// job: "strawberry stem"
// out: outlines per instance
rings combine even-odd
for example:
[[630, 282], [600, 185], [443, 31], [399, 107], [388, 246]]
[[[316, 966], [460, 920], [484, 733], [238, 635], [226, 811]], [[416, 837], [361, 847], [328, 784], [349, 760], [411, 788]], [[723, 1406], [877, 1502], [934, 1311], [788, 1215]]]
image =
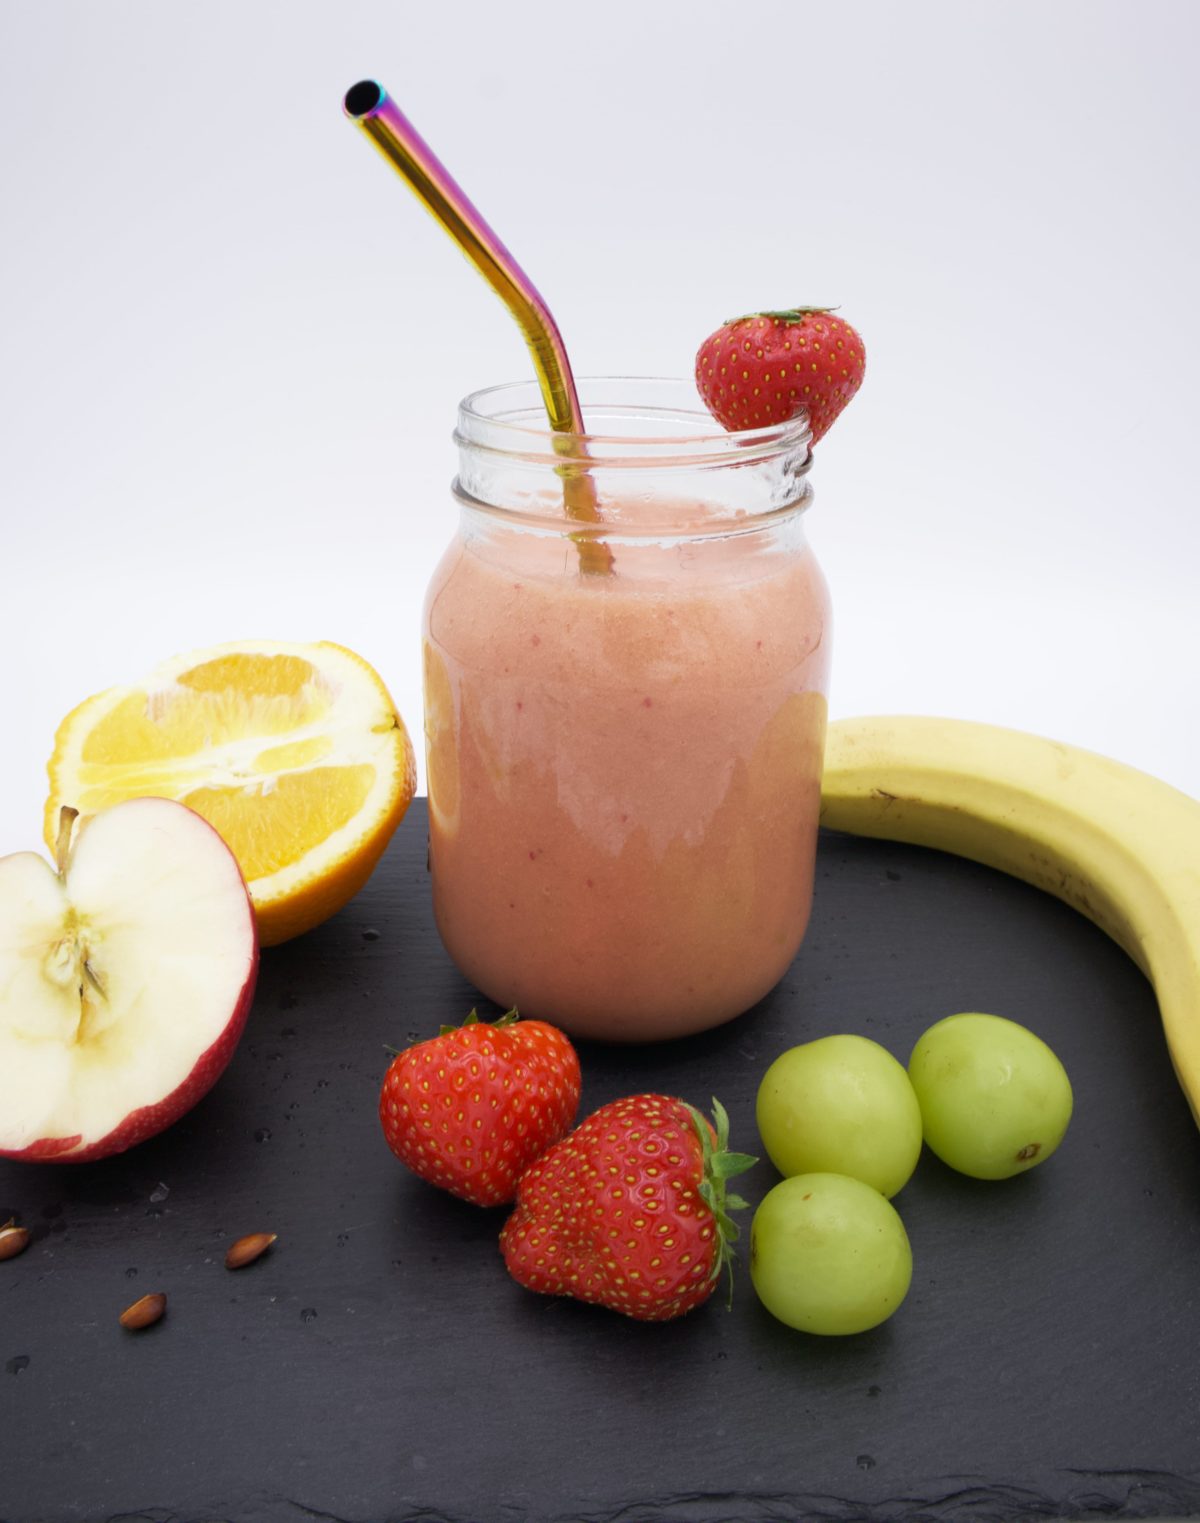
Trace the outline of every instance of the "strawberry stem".
[[800, 323], [807, 315], [821, 315], [837, 310], [835, 306], [802, 306], [789, 309], [769, 310], [750, 313], [734, 319], [726, 320], [724, 327], [756, 317], [763, 317], [781, 320], [788, 323]]
[[[479, 1024], [484, 1024], [498, 1030], [513, 1024], [519, 1020], [519, 1012], [515, 1006], [502, 1016], [491, 1022], [480, 1022], [477, 1009], [472, 1009], [466, 1019], [459, 1026], [444, 1024], [439, 1027], [439, 1036], [446, 1036], [460, 1029]], [[383, 1049], [394, 1057], [400, 1056], [409, 1049], [399, 1049], [385, 1043]]]
[[714, 1282], [727, 1267], [729, 1276], [728, 1305], [732, 1306], [734, 1245], [739, 1236], [739, 1227], [729, 1215], [730, 1211], [747, 1209], [749, 1203], [737, 1194], [727, 1191], [725, 1182], [753, 1167], [758, 1161], [757, 1157], [729, 1150], [729, 1118], [721, 1102], [713, 1096], [712, 1107], [715, 1131], [700, 1111], [691, 1105], [687, 1106], [702, 1149], [702, 1178], [698, 1192], [712, 1212], [717, 1226], [718, 1243], [710, 1278]]
[[480, 1022], [477, 1009], [472, 1009], [465, 1021], [458, 1026], [444, 1024], [440, 1027], [439, 1035], [444, 1036], [448, 1035], [459, 1029], [478, 1024], [486, 1024], [497, 1030], [513, 1024], [519, 1020], [519, 1011], [514, 1007], [493, 1022]]

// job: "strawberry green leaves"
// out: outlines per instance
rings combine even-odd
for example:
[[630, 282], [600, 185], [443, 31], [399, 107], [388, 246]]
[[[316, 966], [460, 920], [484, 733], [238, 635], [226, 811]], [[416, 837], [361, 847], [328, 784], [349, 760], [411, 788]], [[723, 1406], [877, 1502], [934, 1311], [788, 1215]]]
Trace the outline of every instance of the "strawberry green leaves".
[[727, 1191], [726, 1182], [753, 1167], [759, 1160], [753, 1155], [729, 1150], [729, 1117], [723, 1105], [713, 1096], [712, 1111], [715, 1127], [715, 1143], [712, 1127], [697, 1108], [687, 1106], [701, 1147], [703, 1175], [697, 1191], [713, 1214], [719, 1234], [719, 1249], [714, 1257], [710, 1278], [715, 1282], [726, 1268], [729, 1275], [729, 1302], [732, 1303], [734, 1246], [741, 1231], [728, 1212], [747, 1209], [750, 1203], [738, 1194]]

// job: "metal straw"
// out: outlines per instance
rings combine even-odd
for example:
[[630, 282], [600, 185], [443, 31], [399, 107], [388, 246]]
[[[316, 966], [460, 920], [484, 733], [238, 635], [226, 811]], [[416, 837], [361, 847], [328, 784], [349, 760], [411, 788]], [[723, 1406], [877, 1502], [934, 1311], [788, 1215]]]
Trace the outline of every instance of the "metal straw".
[[[353, 85], [344, 98], [344, 113], [370, 138], [510, 309], [529, 348], [558, 454], [576, 456], [572, 463], [561, 466], [565, 510], [570, 518], [593, 523], [601, 522], [593, 479], [577, 459], [587, 457], [583, 418], [565, 346], [555, 320], [533, 283], [432, 150], [379, 84], [370, 80]], [[607, 546], [583, 533], [576, 537], [583, 571], [610, 571], [613, 559]]]

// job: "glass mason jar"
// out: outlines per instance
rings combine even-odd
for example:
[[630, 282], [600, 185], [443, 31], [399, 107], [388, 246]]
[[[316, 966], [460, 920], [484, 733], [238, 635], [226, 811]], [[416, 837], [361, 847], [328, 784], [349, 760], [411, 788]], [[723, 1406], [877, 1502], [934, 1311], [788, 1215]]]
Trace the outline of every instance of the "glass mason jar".
[[[425, 717], [433, 903], [442, 941], [461, 971], [490, 999], [583, 1037], [635, 1041], [673, 1037], [711, 1027], [747, 1010], [777, 983], [800, 947], [810, 912], [823, 759], [829, 650], [827, 589], [803, 530], [810, 456], [806, 421], [732, 433], [720, 429], [682, 381], [613, 379], [579, 383], [589, 436], [570, 456], [549, 429], [533, 383], [492, 388], [465, 399], [458, 417], [460, 527], [431, 580], [424, 615]], [[563, 492], [586, 473], [599, 511], [598, 525], [567, 515]]]

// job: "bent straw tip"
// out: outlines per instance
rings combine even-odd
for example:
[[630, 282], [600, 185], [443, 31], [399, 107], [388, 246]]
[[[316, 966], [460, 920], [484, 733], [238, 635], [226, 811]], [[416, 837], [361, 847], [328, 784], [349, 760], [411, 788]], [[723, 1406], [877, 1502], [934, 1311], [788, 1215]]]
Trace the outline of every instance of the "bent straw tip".
[[383, 105], [387, 98], [386, 90], [375, 81], [370, 79], [357, 82], [346, 92], [343, 103], [343, 110], [350, 119], [358, 121], [373, 115]]

